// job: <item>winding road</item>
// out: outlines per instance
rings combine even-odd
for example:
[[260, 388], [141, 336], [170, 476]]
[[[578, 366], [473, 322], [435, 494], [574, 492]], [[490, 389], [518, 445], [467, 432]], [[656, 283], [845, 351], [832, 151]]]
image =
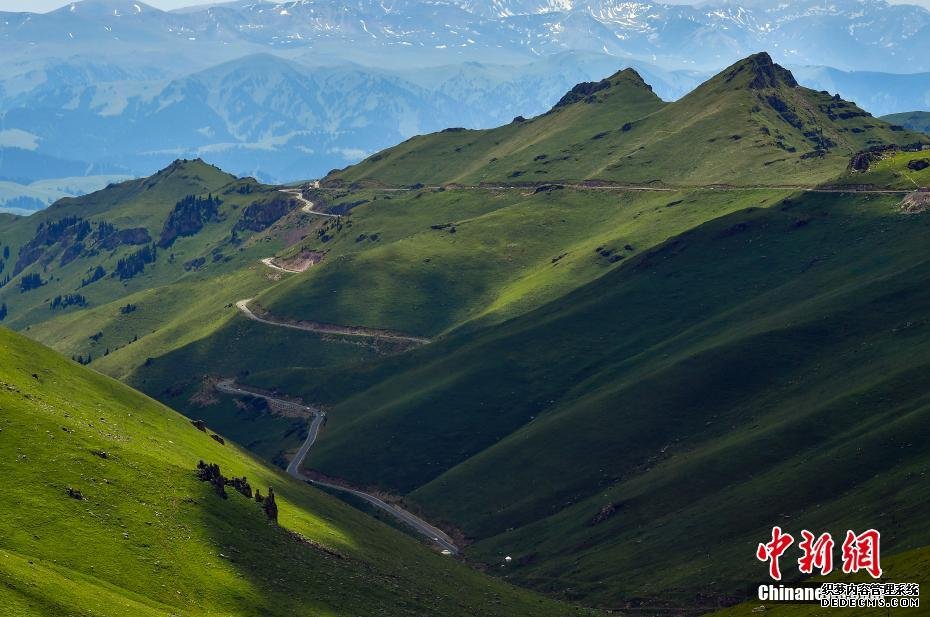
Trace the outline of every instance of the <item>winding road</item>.
[[307, 322], [291, 323], [269, 319], [256, 315], [247, 305], [253, 299], [249, 298], [236, 302], [236, 307], [247, 317], [255, 321], [274, 326], [319, 333], [359, 337], [381, 340], [407, 342], [419, 344], [428, 344], [431, 339], [392, 332], [356, 327], [314, 322]]
[[311, 478], [305, 475], [301, 468], [302, 464], [318, 437], [321, 427], [326, 421], [326, 414], [318, 408], [304, 405], [238, 386], [232, 379], [226, 379], [217, 383], [215, 387], [218, 391], [235, 396], [250, 396], [264, 399], [271, 404], [292, 408], [296, 411], [312, 414], [307, 436], [297, 452], [288, 465], [286, 470], [288, 474], [296, 479], [318, 486], [351, 494], [390, 514], [416, 531], [452, 555], [458, 554], [459, 550], [451, 537], [439, 529], [397, 505], [389, 503], [374, 495], [363, 491]]
[[333, 218], [340, 218], [340, 215], [320, 212], [314, 210], [314, 203], [304, 197], [302, 191], [299, 189], [279, 189], [280, 192], [291, 196], [300, 201], [303, 205], [301, 209], [304, 213]]
[[266, 265], [268, 267], [282, 272], [291, 273], [300, 273], [303, 271], [285, 268], [277, 265], [273, 263], [274, 257], [268, 257], [260, 260], [262, 264]]

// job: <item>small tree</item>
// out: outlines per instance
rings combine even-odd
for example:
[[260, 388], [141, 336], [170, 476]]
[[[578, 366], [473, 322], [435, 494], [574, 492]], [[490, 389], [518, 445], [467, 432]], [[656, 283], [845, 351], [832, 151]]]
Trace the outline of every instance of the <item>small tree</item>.
[[275, 499], [273, 488], [269, 486], [269, 492], [262, 502], [262, 506], [268, 519], [276, 523], [278, 516], [278, 510]]

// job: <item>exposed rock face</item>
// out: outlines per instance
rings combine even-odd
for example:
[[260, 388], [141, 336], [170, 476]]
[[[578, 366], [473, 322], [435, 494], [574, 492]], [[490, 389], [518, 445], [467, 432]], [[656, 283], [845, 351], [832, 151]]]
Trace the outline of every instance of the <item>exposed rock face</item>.
[[112, 250], [121, 245], [139, 245], [151, 243], [152, 239], [147, 229], [141, 227], [129, 229], [119, 230], [109, 235], [101, 242], [101, 246], [105, 249]]
[[869, 153], [858, 153], [852, 157], [849, 166], [850, 170], [858, 172], [867, 172], [871, 163], [871, 157]]
[[236, 225], [235, 230], [245, 230], [257, 232], [265, 230], [295, 208], [297, 202], [283, 196], [268, 200], [256, 202], [246, 207]]
[[72, 216], [53, 221], [40, 223], [33, 238], [21, 248], [14, 269], [14, 276], [41, 259], [42, 265], [47, 266], [60, 254], [60, 266], [64, 267], [79, 257], [91, 255], [96, 251], [101, 249], [112, 251], [123, 245], [133, 245], [146, 244], [152, 240], [146, 228], [137, 228], [122, 230], [107, 222], [92, 223], [82, 218]]
[[799, 85], [790, 71], [774, 63], [768, 53], [762, 52], [749, 57], [728, 75], [727, 81], [731, 80], [744, 71], [748, 71], [752, 75], [749, 82], [749, 88], [757, 90], [769, 88], [776, 88], [783, 85], [793, 88]]
[[590, 103], [596, 100], [593, 95], [600, 91], [605, 90], [611, 87], [611, 82], [607, 78], [597, 82], [582, 82], [576, 85], [557, 102], [552, 108], [555, 109], [569, 105], [580, 101], [584, 101]]
[[916, 191], [909, 194], [902, 200], [901, 207], [902, 212], [906, 214], [917, 214], [930, 210], [930, 191]]
[[170, 247], [178, 237], [195, 235], [201, 231], [207, 222], [217, 222], [219, 218], [219, 206], [223, 203], [220, 199], [211, 195], [206, 198], [201, 198], [194, 195], [189, 195], [178, 202], [169, 215], [161, 232], [158, 246], [162, 248]]
[[604, 506], [589, 522], [589, 526], [596, 526], [606, 521], [618, 512], [622, 504], [612, 503]]

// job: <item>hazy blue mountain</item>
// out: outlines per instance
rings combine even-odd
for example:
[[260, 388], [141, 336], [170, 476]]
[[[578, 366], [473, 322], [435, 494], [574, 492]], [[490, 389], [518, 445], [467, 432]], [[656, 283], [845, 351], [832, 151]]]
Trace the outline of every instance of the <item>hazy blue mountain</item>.
[[831, 92], [841, 92], [846, 100], [852, 100], [875, 115], [883, 115], [903, 110], [920, 109], [930, 109], [930, 72], [910, 74], [898, 74], [862, 71], [842, 71], [828, 67], [792, 67], [793, 73], [800, 82], [810, 87]]
[[[73, 175], [83, 167], [88, 174], [101, 170], [146, 173], [178, 157], [205, 157], [227, 169], [273, 181], [287, 181], [317, 176], [412, 136], [452, 126], [483, 127], [509, 121], [515, 116], [541, 114], [578, 81], [599, 79], [615, 70], [619, 59], [599, 54], [563, 53], [518, 67], [474, 62], [400, 72], [353, 65], [312, 67], [270, 54], [250, 55], [171, 80], [142, 78], [119, 87], [126, 75], [113, 67], [106, 72], [89, 63], [48, 66], [32, 90], [22, 88], [4, 101], [4, 124], [31, 139], [37, 151], [29, 154], [53, 159], [95, 161], [96, 168], [84, 163], [74, 163], [66, 175]], [[664, 96], [675, 97], [693, 85], [695, 78], [687, 72], [666, 72], [645, 63], [635, 63]], [[6, 166], [0, 161], [0, 174], [30, 180]]]
[[915, 112], [904, 112], [885, 116], [881, 118], [888, 122], [902, 126], [910, 130], [920, 131], [925, 133], [930, 134], [930, 112], [920, 111]]
[[[166, 13], [136, 0], [83, 0], [46, 14], [0, 12], [0, 148], [19, 148], [17, 155], [0, 160], [0, 176], [25, 185], [42, 178], [119, 173], [148, 174], [177, 157], [204, 157], [234, 172], [279, 182], [314, 177], [411, 136], [452, 126], [487, 127], [545, 111], [574, 84], [601, 78], [629, 65], [635, 67], [663, 98], [673, 100], [734, 59], [762, 49], [793, 68], [804, 86], [841, 93], [877, 115], [930, 107], [930, 11], [873, 0], [796, 1], [715, 0], [696, 6], [610, 0], [294, 0], [283, 2], [242, 0]], [[25, 152], [37, 161], [34, 172], [23, 173]], [[903, 74], [882, 73], [890, 67]]]

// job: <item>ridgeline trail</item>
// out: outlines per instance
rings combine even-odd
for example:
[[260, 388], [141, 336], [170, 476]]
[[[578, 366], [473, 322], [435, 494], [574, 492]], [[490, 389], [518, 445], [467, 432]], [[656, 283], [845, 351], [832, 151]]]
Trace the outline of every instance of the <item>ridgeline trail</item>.
[[297, 479], [318, 486], [337, 491], [351, 494], [390, 514], [416, 531], [449, 553], [455, 555], [460, 551], [451, 537], [441, 530], [399, 506], [390, 503], [372, 494], [356, 489], [311, 478], [302, 471], [302, 464], [318, 437], [321, 427], [326, 423], [326, 414], [319, 408], [298, 403], [239, 386], [231, 379], [223, 379], [214, 386], [218, 391], [235, 396], [248, 396], [265, 399], [269, 404], [280, 407], [289, 408], [293, 411], [302, 414], [310, 414], [311, 417], [307, 436], [295, 455], [289, 463], [286, 470], [288, 474]]

